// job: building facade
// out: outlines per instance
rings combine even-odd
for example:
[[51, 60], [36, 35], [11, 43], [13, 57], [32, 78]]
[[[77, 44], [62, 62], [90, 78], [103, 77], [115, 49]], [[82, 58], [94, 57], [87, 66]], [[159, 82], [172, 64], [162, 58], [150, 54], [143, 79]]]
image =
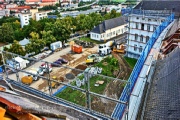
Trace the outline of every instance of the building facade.
[[90, 38], [94, 40], [101, 41], [105, 41], [113, 38], [125, 33], [126, 31], [127, 33], [127, 25], [126, 18], [124, 17], [117, 17], [119, 18], [109, 19], [111, 20], [106, 20], [104, 21], [93, 29], [90, 33]]
[[[47, 15], [48, 11], [42, 11], [44, 12], [39, 12], [35, 13], [36, 17], [36, 21], [38, 21], [44, 18], [47, 18]], [[49, 10], [49, 12], [50, 12], [50, 11]]]
[[21, 26], [23, 29], [24, 25], [28, 25], [29, 23], [29, 19], [33, 17], [32, 16], [31, 13], [21, 13], [19, 14], [20, 18]]
[[160, 25], [160, 23], [164, 21], [166, 19], [163, 17], [158, 17], [158, 18], [155, 16], [147, 16], [135, 14], [131, 14], [128, 19], [129, 23], [128, 25], [127, 48], [126, 53], [127, 57], [134, 58], [138, 59], [141, 53], [149, 39], [152, 35], [153, 33], [156, 29], [156, 27]]

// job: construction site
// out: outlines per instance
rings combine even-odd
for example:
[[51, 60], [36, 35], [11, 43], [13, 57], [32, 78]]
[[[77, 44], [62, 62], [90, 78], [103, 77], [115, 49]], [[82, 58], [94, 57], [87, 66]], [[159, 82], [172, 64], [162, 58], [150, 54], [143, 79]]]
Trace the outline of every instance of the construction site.
[[[1, 114], [0, 118], [21, 119], [33, 119], [38, 120], [47, 119], [72, 120], [76, 119], [85, 120], [134, 120], [139, 119], [143, 120], [154, 119], [180, 119], [180, 108], [179, 103], [180, 97], [178, 93], [179, 91], [179, 75], [180, 65], [178, 64], [180, 61], [179, 21], [175, 18], [175, 14], [169, 12], [163, 19], [153, 32], [151, 37], [150, 37], [141, 51], [142, 46], [138, 48], [141, 52], [137, 61], [135, 61], [133, 65], [129, 63], [125, 56], [133, 55], [134, 53], [128, 51], [132, 46], [123, 43], [119, 43], [115, 40], [100, 44], [96, 44], [88, 42], [76, 41], [69, 41], [68, 45], [64, 48], [59, 48], [52, 53], [41, 59], [36, 59], [22, 56], [12, 53], [4, 51], [1, 52], [4, 65], [4, 71], [1, 76], [0, 85], [0, 104], [3, 108], [0, 108]], [[150, 11], [145, 11], [135, 10], [130, 13], [136, 14], [135, 19], [139, 20], [141, 16], [150, 16]], [[136, 51], [137, 46], [133, 46], [133, 50]], [[17, 61], [23, 61], [18, 63]], [[155, 14], [154, 10], [152, 13]]]

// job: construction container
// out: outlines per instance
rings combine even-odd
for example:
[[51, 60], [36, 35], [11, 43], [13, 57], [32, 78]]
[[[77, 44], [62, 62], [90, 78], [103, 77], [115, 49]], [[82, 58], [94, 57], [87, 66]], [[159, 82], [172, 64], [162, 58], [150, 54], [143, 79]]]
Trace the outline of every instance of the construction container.
[[21, 82], [25, 84], [30, 85], [33, 81], [33, 77], [29, 75], [30, 76], [25, 76], [21, 78]]
[[82, 46], [75, 45], [71, 45], [71, 51], [75, 53], [82, 53]]

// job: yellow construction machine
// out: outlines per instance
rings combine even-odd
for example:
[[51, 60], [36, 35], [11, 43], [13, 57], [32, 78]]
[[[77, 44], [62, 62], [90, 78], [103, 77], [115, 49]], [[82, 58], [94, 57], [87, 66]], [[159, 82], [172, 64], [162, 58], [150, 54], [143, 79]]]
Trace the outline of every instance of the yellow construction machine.
[[124, 55], [125, 51], [125, 45], [123, 44], [116, 44], [115, 46], [114, 44], [113, 51], [114, 52], [123, 53]]

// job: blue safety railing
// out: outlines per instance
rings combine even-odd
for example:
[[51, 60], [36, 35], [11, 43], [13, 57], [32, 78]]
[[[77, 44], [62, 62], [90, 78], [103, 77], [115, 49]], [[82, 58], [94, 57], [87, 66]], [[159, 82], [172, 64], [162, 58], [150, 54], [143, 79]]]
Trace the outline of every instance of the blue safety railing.
[[[147, 43], [136, 64], [128, 80], [128, 84], [125, 87], [119, 99], [120, 100], [125, 102], [129, 102], [128, 101], [130, 97], [130, 94], [132, 91], [134, 87], [140, 72], [149, 53], [154, 44], [162, 32], [174, 19], [174, 14], [171, 14], [170, 16], [166, 18], [166, 20], [159, 25], [156, 29]], [[121, 119], [123, 114], [126, 107], [126, 106], [127, 105], [123, 104], [118, 103], [115, 108], [112, 114], [112, 117], [115, 119]]]
[[66, 88], [68, 87], [65, 85], [64, 86], [57, 90], [53, 95], [54, 96], [55, 96], [59, 93], [61, 92]]

